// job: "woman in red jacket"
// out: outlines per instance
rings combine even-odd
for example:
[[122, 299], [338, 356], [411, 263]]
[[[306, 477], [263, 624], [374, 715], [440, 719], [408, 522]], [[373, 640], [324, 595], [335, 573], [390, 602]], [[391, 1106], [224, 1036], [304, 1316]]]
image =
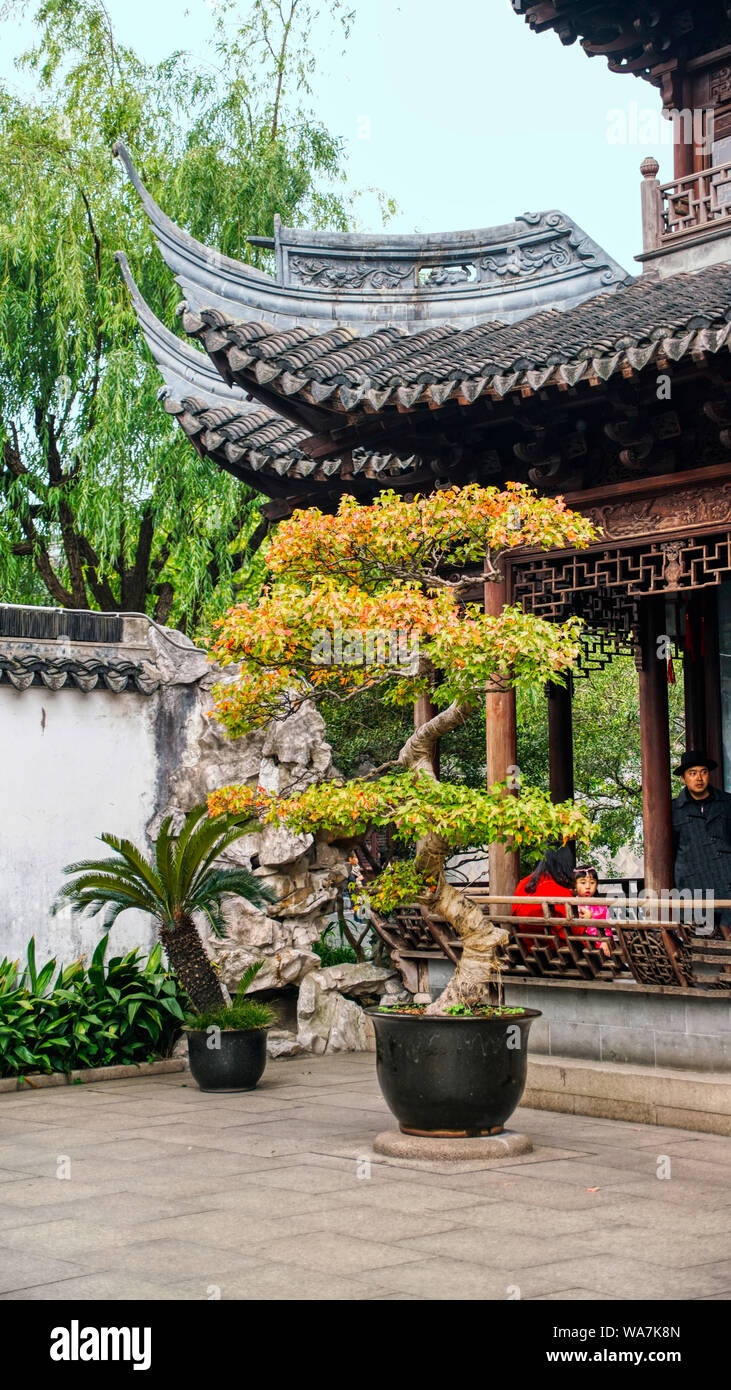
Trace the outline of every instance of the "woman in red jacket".
[[[511, 914], [519, 918], [543, 918], [543, 903], [531, 901], [535, 896], [559, 899], [575, 897], [573, 870], [575, 863], [575, 850], [568, 844], [557, 849], [549, 849], [530, 875], [525, 876], [518, 884], [515, 890], [515, 896], [527, 899], [524, 904], [513, 903]], [[566, 933], [562, 927], [538, 921], [521, 924], [521, 934], [538, 934], [550, 931], [564, 938]], [[567, 912], [559, 900], [550, 904], [552, 914], [565, 917]], [[571, 934], [582, 934], [583, 924], [574, 921]]]

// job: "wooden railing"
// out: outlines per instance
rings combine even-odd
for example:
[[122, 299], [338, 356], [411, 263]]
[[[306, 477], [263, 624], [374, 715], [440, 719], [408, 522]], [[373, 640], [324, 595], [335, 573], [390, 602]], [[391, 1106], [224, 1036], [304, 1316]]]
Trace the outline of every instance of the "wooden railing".
[[661, 243], [665, 244], [676, 237], [708, 228], [731, 217], [731, 163], [725, 163], [659, 185], [662, 201]]
[[[591, 904], [608, 906], [609, 919], [579, 919], [578, 912], [587, 899], [559, 899], [565, 916], [556, 911], [557, 900], [536, 895], [529, 903], [534, 910], [530, 916], [512, 916], [513, 904], [526, 908], [526, 897], [492, 896], [487, 889], [472, 885], [465, 893], [509, 933], [509, 942], [501, 951], [504, 976], [606, 983], [622, 981], [679, 989], [731, 989], [731, 927], [714, 925], [714, 912], [727, 908], [731, 915], [731, 900], [709, 902], [710, 926], [699, 932], [698, 918], [706, 914], [702, 896], [692, 903], [646, 895], [636, 898], [594, 897]], [[441, 956], [456, 962], [461, 952], [461, 943], [449, 924], [432, 914], [411, 908], [396, 911], [388, 921], [372, 913], [372, 924], [391, 949], [395, 964], [414, 956]], [[598, 935], [586, 934], [585, 927], [597, 928]]]

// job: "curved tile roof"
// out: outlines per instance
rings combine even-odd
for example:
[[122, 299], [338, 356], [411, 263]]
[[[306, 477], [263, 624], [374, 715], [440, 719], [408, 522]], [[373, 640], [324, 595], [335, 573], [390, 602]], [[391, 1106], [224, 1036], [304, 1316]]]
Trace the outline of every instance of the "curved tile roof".
[[346, 415], [458, 403], [471, 404], [486, 393], [498, 399], [515, 390], [530, 394], [547, 387], [608, 380], [614, 373], [639, 371], [653, 361], [677, 361], [685, 355], [719, 351], [727, 346], [731, 327], [731, 265], [727, 263], [658, 280], [643, 276], [614, 292], [602, 294], [562, 312], [551, 309], [509, 326], [489, 321], [467, 330], [444, 325], [406, 336], [391, 327], [361, 337], [344, 328], [324, 335], [296, 328], [287, 333], [273, 333], [269, 324], [236, 321], [214, 306], [182, 314], [187, 333], [199, 339], [226, 379], [289, 407], [299, 401], [305, 409], [317, 408], [322, 419], [335, 412]]
[[[311, 431], [286, 419], [273, 410], [254, 402], [244, 389], [226, 383], [208, 356], [171, 332], [160, 322], [142, 296], [123, 253], [116, 254], [147, 344], [165, 383], [159, 392], [166, 411], [173, 415], [200, 454], [210, 456], [215, 462], [269, 496], [291, 495], [293, 482], [300, 485], [325, 481], [335, 472], [344, 472], [343, 459], [313, 460], [302, 446]], [[402, 458], [388, 451], [355, 449], [347, 462], [347, 473], [370, 492], [407, 475], [412, 480], [422, 461], [413, 453]], [[281, 335], [272, 335], [269, 350], [281, 345]]]
[[[275, 499], [288, 498], [292, 505], [321, 504], [327, 483], [337, 475], [345, 488], [367, 498], [386, 486], [432, 486], [445, 469], [436, 440], [440, 407], [470, 406], [485, 396], [495, 402], [548, 389], [601, 384], [616, 375], [628, 375], [728, 349], [731, 332], [731, 264], [656, 280], [646, 276], [566, 310], [539, 313], [513, 326], [489, 320], [469, 330], [441, 325], [409, 335], [391, 325], [362, 336], [343, 326], [323, 334], [297, 326], [283, 333], [266, 324], [236, 321], [214, 308], [182, 313], [185, 329], [202, 342], [208, 356], [184, 342], [160, 323], [139, 294], [123, 255], [119, 257], [145, 336], [163, 377], [165, 409], [174, 415], [199, 452]], [[397, 435], [396, 422], [404, 429], [404, 411], [421, 427], [418, 445], [413, 442], [413, 425]]]
[[[139, 293], [122, 254], [119, 258], [145, 338], [163, 376], [165, 409], [174, 415], [198, 451], [276, 500], [286, 498], [293, 506], [320, 501], [336, 476], [344, 489], [369, 497], [385, 486], [431, 485], [459, 462], [460, 448], [448, 423], [463, 408], [485, 399], [514, 411], [513, 399], [546, 390], [598, 385], [611, 379], [728, 349], [731, 326], [731, 264], [721, 264], [659, 280], [647, 275], [613, 282], [588, 298], [583, 294], [529, 314], [497, 316], [494, 302], [483, 298], [478, 322], [397, 321], [400, 290], [361, 286], [359, 305], [371, 306], [366, 324], [342, 321], [343, 292], [328, 288], [329, 317], [320, 319], [323, 291], [283, 284], [285, 256], [308, 239], [323, 253], [344, 252], [353, 239], [334, 233], [300, 233], [278, 227], [274, 242], [280, 270], [279, 280], [206, 250], [164, 216], [140, 182], [125, 151], [118, 149], [143, 199], [163, 254], [186, 291], [182, 327], [206, 349], [204, 354], [163, 327]], [[270, 295], [288, 296], [289, 314], [261, 312]], [[370, 239], [356, 238], [361, 256], [371, 252]], [[444, 432], [438, 418], [443, 407], [451, 408]], [[435, 238], [418, 238], [425, 256]], [[509, 262], [493, 258], [493, 273], [504, 269]], [[536, 228], [545, 218], [523, 219]], [[409, 291], [412, 304], [422, 291]]]

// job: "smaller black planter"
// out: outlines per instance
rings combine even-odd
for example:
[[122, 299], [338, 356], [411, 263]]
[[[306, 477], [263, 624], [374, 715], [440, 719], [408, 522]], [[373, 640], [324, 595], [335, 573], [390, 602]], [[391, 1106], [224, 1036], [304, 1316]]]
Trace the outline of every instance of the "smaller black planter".
[[499, 1133], [521, 1099], [526, 1080], [528, 1031], [539, 1010], [525, 1010], [518, 1014], [478, 1016], [435, 1016], [383, 1013], [373, 1007], [367, 1011], [375, 1027], [378, 1081], [383, 1095], [405, 1134], [468, 1137]]
[[220, 1030], [218, 1037], [219, 1047], [208, 1046], [214, 1035], [205, 1031], [187, 1030], [189, 1060], [192, 1076], [202, 1091], [241, 1091], [255, 1088], [263, 1073], [266, 1062], [267, 1028], [256, 1028], [247, 1030]]

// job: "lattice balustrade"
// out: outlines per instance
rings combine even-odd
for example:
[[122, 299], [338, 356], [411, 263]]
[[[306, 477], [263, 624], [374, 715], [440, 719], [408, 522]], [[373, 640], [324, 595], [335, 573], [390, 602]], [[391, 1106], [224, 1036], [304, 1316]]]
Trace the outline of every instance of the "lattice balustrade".
[[726, 219], [731, 215], [731, 164], [726, 163], [689, 175], [681, 177], [660, 185], [663, 202], [663, 242], [667, 241], [680, 235], [702, 229]]
[[670, 928], [659, 926], [650, 927], [639, 923], [616, 923], [617, 935], [631, 967], [634, 978], [641, 984], [691, 986], [693, 982], [693, 967], [690, 934], [680, 925]]
[[[509, 932], [509, 941], [500, 951], [503, 978], [533, 978], [595, 982], [634, 981], [651, 988], [731, 990], [731, 929], [723, 927], [721, 939], [702, 939], [687, 924], [658, 920], [652, 903], [640, 908], [644, 920], [617, 920], [617, 907], [612, 920], [594, 922], [602, 935], [578, 934], [577, 901], [562, 900], [567, 916], [556, 915], [555, 904], [536, 896], [535, 911], [530, 917], [513, 917], [510, 910], [514, 901], [525, 907], [526, 899], [491, 897], [484, 886], [467, 889], [467, 894]], [[400, 909], [387, 921], [373, 917], [375, 928], [394, 952], [394, 961], [400, 969], [400, 957], [413, 953], [457, 960], [462, 949], [458, 937], [443, 920], [415, 909]], [[636, 902], [632, 909], [633, 918], [638, 910]]]

